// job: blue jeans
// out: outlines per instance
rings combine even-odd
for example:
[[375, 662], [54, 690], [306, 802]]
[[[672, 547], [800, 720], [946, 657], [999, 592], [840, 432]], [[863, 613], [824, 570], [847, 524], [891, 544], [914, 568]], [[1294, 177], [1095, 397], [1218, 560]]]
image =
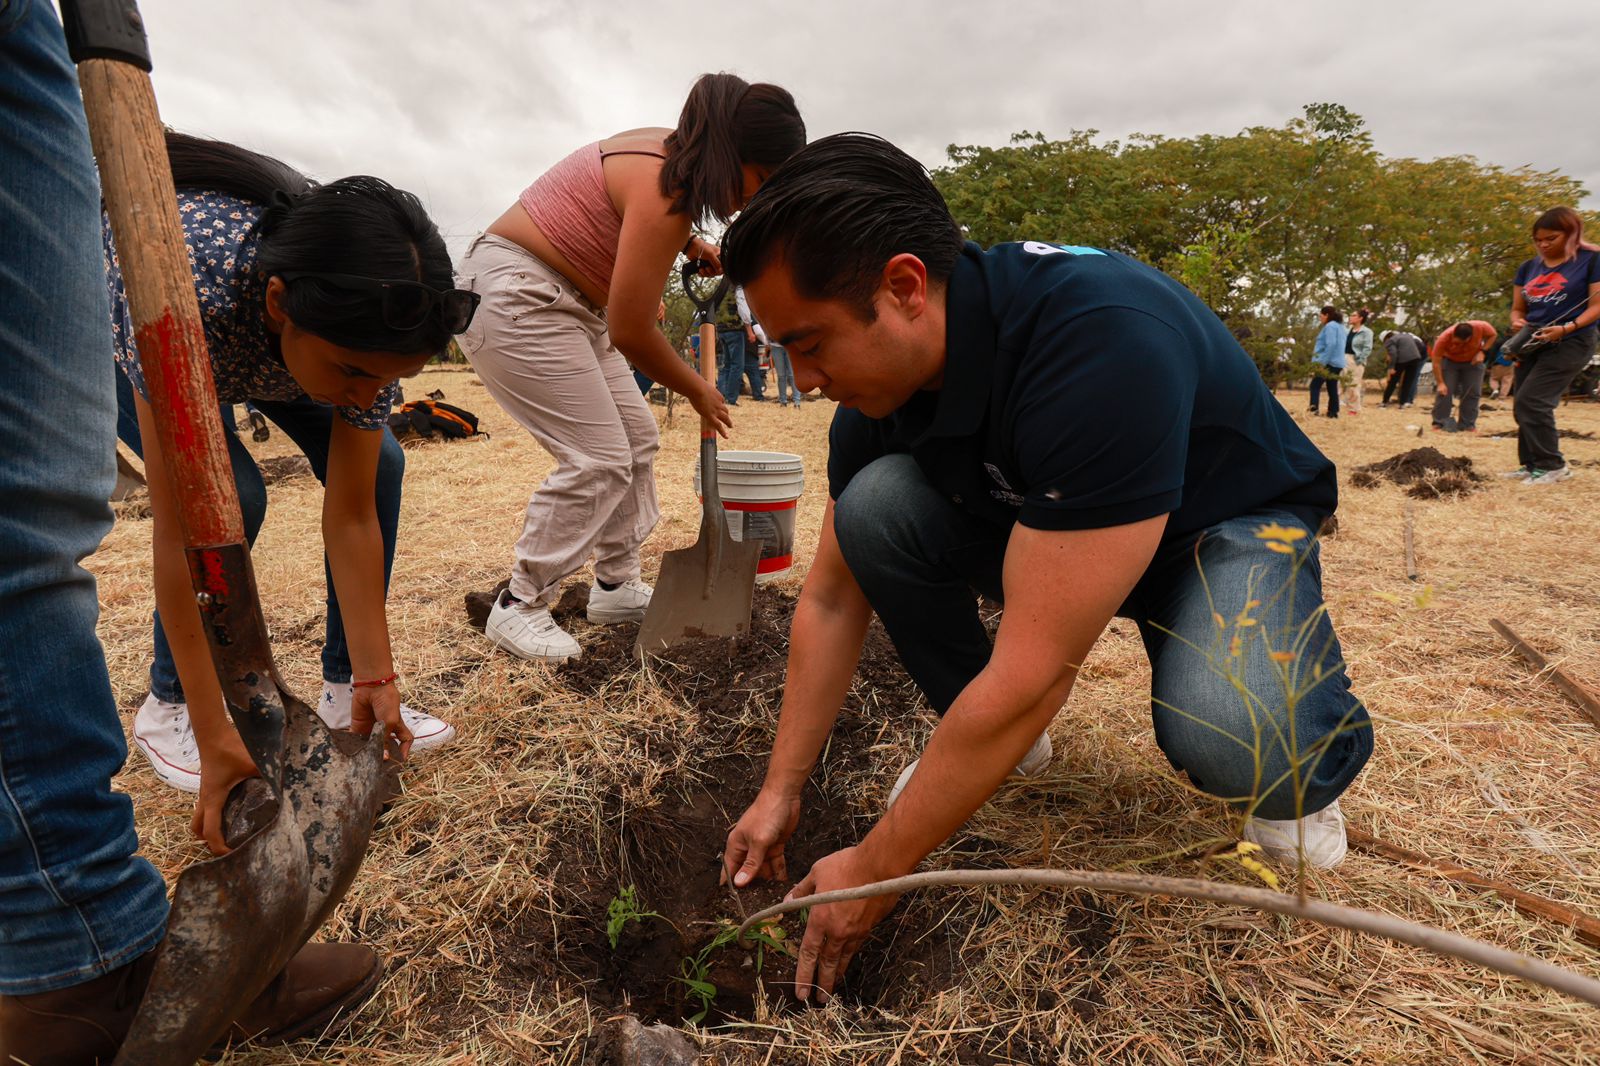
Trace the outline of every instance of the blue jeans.
[[11, 0], [0, 5], [0, 330], [0, 615], [0, 994], [25, 995], [77, 985], [126, 964], [154, 947], [164, 934], [168, 904], [161, 874], [138, 855], [131, 800], [109, 786], [128, 753], [96, 630], [97, 584], [78, 562], [96, 549], [112, 522], [107, 500], [113, 485], [115, 408], [110, 330], [100, 237], [99, 189], [76, 79], [53, 8], [46, 0]]
[[1311, 375], [1309, 387], [1309, 410], [1314, 414], [1319, 412], [1319, 394], [1326, 384], [1328, 395], [1329, 417], [1337, 417], [1340, 409], [1340, 381], [1343, 372], [1342, 368], [1332, 368], [1319, 364], [1314, 364], [1311, 369]]
[[[252, 400], [250, 405], [289, 436], [306, 456], [316, 477], [325, 484], [331, 431], [336, 413], [333, 407], [305, 398], [294, 401]], [[403, 450], [387, 428], [383, 429], [376, 477], [375, 496], [379, 526], [383, 541], [385, 586], [386, 590], [395, 554], [405, 460]], [[243, 442], [232, 432], [225, 434], [248, 542], [253, 544], [265, 518], [267, 506], [266, 486], [261, 473]], [[350, 682], [352, 669], [334, 584], [324, 558], [327, 604], [322, 669], [325, 682]], [[151, 692], [162, 701], [184, 703], [183, 691], [158, 614], [152, 613], [154, 654], [151, 669]], [[123, 373], [117, 371], [118, 435], [138, 456], [143, 457], [132, 385]], [[224, 404], [223, 421], [230, 430], [235, 426], [232, 405]]]
[[[1269, 511], [1231, 519], [1161, 547], [1118, 614], [1136, 621], [1152, 666], [1152, 713], [1157, 742], [1171, 764], [1202, 790], [1273, 820], [1323, 809], [1343, 792], [1372, 753], [1369, 717], [1350, 689], [1338, 642], [1323, 606], [1317, 550], [1306, 535], [1291, 554], [1274, 553], [1255, 533], [1268, 522], [1304, 531], [1301, 521], [1287, 512]], [[973, 589], [999, 601], [1008, 530], [982, 522], [961, 510], [933, 487], [909, 455], [880, 457], [855, 476], [835, 504], [835, 530], [845, 561], [890, 635], [910, 676], [941, 715], [988, 662], [991, 650]], [[1289, 662], [1274, 661], [1273, 652], [1294, 654]], [[1237, 625], [1245, 611], [1256, 624]]]
[[719, 329], [716, 334], [717, 387], [728, 404], [733, 405], [738, 403], [741, 382], [744, 372], [746, 338], [743, 330], [727, 330]]
[[744, 373], [749, 382], [752, 400], [758, 402], [764, 401], [764, 376], [760, 363], [759, 349], [747, 345], [744, 367]]
[[780, 404], [799, 403], [799, 396], [796, 391], [791, 359], [784, 347], [774, 344], [769, 347], [770, 358], [775, 374], [777, 399]]

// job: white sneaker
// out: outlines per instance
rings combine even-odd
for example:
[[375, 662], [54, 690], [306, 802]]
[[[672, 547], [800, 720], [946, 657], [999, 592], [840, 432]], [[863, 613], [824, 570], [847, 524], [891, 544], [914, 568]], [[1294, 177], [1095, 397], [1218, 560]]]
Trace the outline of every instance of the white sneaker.
[[1572, 478], [1574, 473], [1568, 464], [1557, 468], [1541, 471], [1531, 471], [1521, 483], [1528, 486], [1552, 484]]
[[485, 632], [492, 644], [528, 660], [558, 662], [581, 657], [581, 648], [574, 638], [555, 623], [547, 606], [512, 600], [509, 590], [504, 590], [497, 599], [486, 623]]
[[[1040, 735], [1009, 777], [1014, 778], [1030, 778], [1038, 775], [1047, 767], [1053, 755], [1053, 746], [1048, 732]], [[911, 778], [919, 763], [920, 759], [913, 761], [903, 769], [892, 787], [886, 802], [886, 810], [892, 807]]]
[[156, 774], [164, 783], [187, 793], [198, 793], [200, 789], [200, 756], [186, 704], [165, 702], [150, 694], [135, 715], [133, 733], [135, 744], [148, 760]]
[[1242, 831], [1243, 839], [1259, 845], [1268, 856], [1286, 863], [1298, 863], [1303, 845], [1305, 862], [1309, 865], [1325, 869], [1336, 867], [1345, 856], [1348, 846], [1345, 818], [1336, 801], [1325, 808], [1298, 820], [1273, 820], [1252, 817]]
[[1503, 479], [1507, 479], [1519, 481], [1524, 481], [1529, 477], [1531, 472], [1530, 468], [1524, 466], [1512, 470], [1500, 472], [1497, 476]]
[[[456, 735], [455, 727], [436, 717], [402, 704], [400, 708], [402, 720], [413, 735], [412, 754], [448, 744]], [[318, 705], [318, 714], [330, 729], [349, 730], [352, 720], [353, 682], [335, 683], [325, 681], [322, 697]]]
[[612, 624], [624, 622], [642, 622], [651, 601], [653, 587], [639, 579], [631, 579], [608, 591], [595, 584], [590, 589], [586, 615], [588, 622], [595, 624]]

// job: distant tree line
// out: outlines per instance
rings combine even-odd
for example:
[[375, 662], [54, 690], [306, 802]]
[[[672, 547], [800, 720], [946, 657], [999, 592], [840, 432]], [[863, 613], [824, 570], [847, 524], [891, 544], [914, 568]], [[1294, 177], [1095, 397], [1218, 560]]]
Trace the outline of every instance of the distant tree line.
[[1375, 331], [1401, 324], [1425, 337], [1462, 318], [1483, 318], [1503, 328], [1509, 316], [1512, 274], [1531, 253], [1529, 226], [1541, 211], [1559, 204], [1579, 205], [1586, 192], [1578, 181], [1555, 171], [1509, 170], [1463, 156], [1426, 160], [1380, 156], [1360, 116], [1337, 104], [1312, 104], [1284, 127], [1253, 127], [1235, 135], [1180, 138], [1136, 134], [1125, 142], [1100, 140], [1095, 130], [1074, 131], [1058, 141], [1036, 132], [1018, 132], [1005, 147], [950, 145], [948, 165], [935, 171], [935, 181], [971, 238], [985, 245], [1024, 238], [1089, 245], [1123, 252], [1159, 267], [1191, 288], [1223, 318], [1268, 378], [1305, 371], [1320, 305], [1372, 308]]

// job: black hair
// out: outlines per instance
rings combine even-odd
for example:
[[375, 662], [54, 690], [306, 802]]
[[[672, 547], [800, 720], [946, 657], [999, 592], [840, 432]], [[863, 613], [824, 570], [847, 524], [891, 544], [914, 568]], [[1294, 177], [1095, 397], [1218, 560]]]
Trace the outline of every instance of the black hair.
[[924, 262], [932, 286], [945, 286], [965, 245], [960, 229], [923, 165], [885, 139], [867, 133], [851, 132], [824, 137], [796, 154], [771, 177], [726, 232], [722, 248], [725, 271], [735, 284], [747, 284], [759, 276], [776, 253], [783, 256], [798, 292], [809, 300], [843, 300], [869, 323], [877, 317], [873, 302], [885, 264], [896, 254], [909, 253]]
[[743, 186], [742, 166], [746, 164], [775, 169], [806, 144], [806, 129], [791, 93], [778, 86], [766, 83], [751, 84], [731, 73], [703, 74], [692, 87], [675, 128], [664, 141], [665, 158], [660, 173], [660, 192], [672, 200], [672, 212], [686, 214], [694, 225], [713, 219], [726, 222], [741, 206]]
[[1363, 307], [1350, 312], [1353, 315], [1361, 315], [1363, 327], [1369, 322], [1372, 316], [1370, 309]]
[[[293, 272], [333, 273], [387, 280], [415, 280], [440, 291], [453, 287], [451, 260], [442, 237], [417, 197], [373, 176], [353, 176], [320, 185], [279, 160], [224, 142], [166, 131], [166, 145], [174, 182], [179, 189], [217, 191], [265, 207], [258, 225], [258, 267], [266, 277]], [[441, 352], [449, 345], [450, 333], [433, 314], [409, 330], [397, 330], [385, 324], [381, 301], [371, 293], [340, 288], [316, 278], [300, 278], [287, 285], [283, 308], [298, 327], [341, 347], [415, 355]]]
[[1344, 319], [1343, 313], [1336, 306], [1330, 305], [1324, 305], [1319, 312], [1329, 317], [1329, 321], [1343, 323]]
[[1470, 340], [1474, 335], [1475, 331], [1473, 327], [1470, 323], [1463, 321], [1456, 324], [1453, 328], [1452, 333], [1455, 338], [1459, 340]]

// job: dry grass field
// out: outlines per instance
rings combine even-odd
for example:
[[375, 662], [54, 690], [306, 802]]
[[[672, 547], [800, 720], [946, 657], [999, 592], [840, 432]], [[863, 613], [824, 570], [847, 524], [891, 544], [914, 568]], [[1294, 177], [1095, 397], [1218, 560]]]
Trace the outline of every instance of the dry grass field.
[[[740, 404], [733, 447], [796, 451], [806, 462], [795, 577], [757, 590], [760, 639], [641, 670], [617, 635], [574, 623], [587, 656], [576, 669], [549, 669], [494, 652], [466, 622], [462, 596], [503, 578], [528, 494], [550, 459], [502, 414], [466, 369], [432, 369], [407, 387], [477, 410], [490, 439], [409, 448], [404, 513], [389, 616], [406, 699], [457, 724], [455, 746], [417, 758], [405, 774], [407, 795], [382, 819], [361, 877], [324, 936], [363, 938], [390, 960], [384, 988], [349, 1029], [324, 1043], [230, 1055], [227, 1063], [581, 1063], [593, 1027], [627, 1007], [678, 1023], [686, 1014], [678, 954], [705, 931], [636, 922], [613, 953], [605, 939], [606, 901], [635, 884], [641, 909], [738, 916], [713, 881], [720, 835], [754, 793], [781, 692], [784, 613], [814, 548], [825, 496], [825, 433], [833, 405]], [[712, 1061], [739, 1063], [1557, 1064], [1600, 1063], [1600, 1014], [1552, 992], [1402, 945], [1217, 904], [995, 888], [908, 895], [860, 957], [841, 997], [825, 1009], [795, 1010], [730, 996], [694, 1035]], [[1491, 479], [1469, 496], [1411, 501], [1398, 487], [1351, 488], [1353, 468], [1429, 444], [1490, 474], [1516, 464], [1509, 403], [1490, 402], [1477, 437], [1416, 434], [1425, 412], [1368, 408], [1360, 418], [1304, 420], [1304, 392], [1282, 399], [1341, 468], [1339, 530], [1322, 548], [1327, 596], [1355, 685], [1375, 720], [1377, 752], [1343, 804], [1356, 829], [1600, 916], [1600, 732], [1555, 687], [1515, 659], [1487, 623], [1498, 616], [1575, 675], [1600, 684], [1600, 439], [1564, 440], [1578, 477], [1544, 489]], [[1131, 623], [1113, 623], [1052, 730], [1057, 756], [1044, 778], [1007, 786], [927, 866], [1095, 867], [1258, 883], [1238, 865], [1204, 857], [1229, 828], [1222, 809], [1176, 780], [1152, 740], [1144, 656]], [[867, 830], [896, 773], [933, 727], [878, 637], [818, 775], [796, 851], [818, 854]], [[1318, 897], [1420, 920], [1600, 977], [1600, 955], [1565, 929], [1521, 915], [1500, 899], [1354, 847], [1346, 863], [1308, 885]], [[279, 665], [302, 698], [316, 696], [322, 616], [318, 483], [302, 475], [277, 482], [254, 559]], [[128, 507], [90, 565], [100, 579], [102, 636], [125, 721], [146, 694], [149, 521]], [[188, 836], [190, 798], [162, 786], [135, 753], [117, 783], [134, 797], [145, 853], [171, 877], [204, 853]], [[647, 546], [647, 577], [664, 549], [692, 541], [699, 520], [690, 480], [698, 433], [685, 404], [664, 432], [658, 471], [664, 518]], [[1569, 404], [1558, 414], [1563, 427], [1600, 436], [1600, 404]], [[750, 959], [731, 948], [710, 973], [719, 985], [753, 981]], [[1419, 582], [1406, 580], [1401, 529], [1414, 507]], [[283, 457], [291, 446], [277, 433], [256, 454]]]

